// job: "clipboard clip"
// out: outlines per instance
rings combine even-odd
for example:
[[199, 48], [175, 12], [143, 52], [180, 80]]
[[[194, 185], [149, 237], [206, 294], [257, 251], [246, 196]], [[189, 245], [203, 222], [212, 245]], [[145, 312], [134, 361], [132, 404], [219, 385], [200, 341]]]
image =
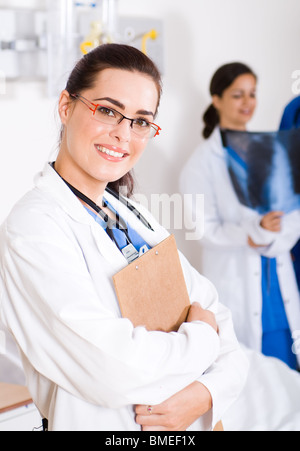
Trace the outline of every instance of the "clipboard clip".
[[149, 249], [147, 245], [145, 245], [141, 247], [139, 253], [132, 243], [131, 243], [122, 249], [122, 252], [125, 258], [127, 259], [128, 263], [131, 263], [136, 260], [147, 252]]
[[135, 247], [130, 243], [122, 249], [122, 253], [128, 262], [128, 263], [132, 263], [134, 261], [138, 258], [139, 258], [139, 253]]

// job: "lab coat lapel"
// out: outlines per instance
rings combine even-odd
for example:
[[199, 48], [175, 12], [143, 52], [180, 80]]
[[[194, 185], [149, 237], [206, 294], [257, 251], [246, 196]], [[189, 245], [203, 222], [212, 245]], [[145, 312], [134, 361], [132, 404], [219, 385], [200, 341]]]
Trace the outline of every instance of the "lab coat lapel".
[[76, 221], [81, 224], [84, 224], [90, 228], [96, 245], [103, 256], [114, 268], [117, 271], [125, 267], [127, 263], [126, 259], [111, 240], [107, 234], [97, 222], [86, 212], [81, 203], [51, 166], [47, 163], [42, 174], [38, 174], [35, 181], [37, 188], [45, 192], [47, 192], [54, 197], [64, 211]]
[[94, 221], [94, 224], [91, 225], [92, 232], [97, 246], [100, 252], [103, 256], [109, 263], [115, 267], [116, 272], [124, 268], [127, 264], [127, 260], [119, 250], [115, 244], [110, 238], [102, 227]]

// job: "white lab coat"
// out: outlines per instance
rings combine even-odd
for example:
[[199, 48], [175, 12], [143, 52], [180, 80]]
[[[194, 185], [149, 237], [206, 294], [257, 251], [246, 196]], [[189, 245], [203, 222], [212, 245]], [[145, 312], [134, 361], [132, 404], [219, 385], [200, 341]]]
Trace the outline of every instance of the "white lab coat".
[[10, 333], [3, 326], [0, 320], [0, 382], [11, 384], [24, 385], [25, 383], [25, 377], [19, 353], [18, 349], [14, 340]]
[[247, 356], [250, 363], [250, 369], [247, 382], [243, 391], [238, 399], [222, 418], [225, 431], [284, 431], [288, 432], [295, 431], [300, 431], [300, 411], [299, 404], [300, 382], [300, 376], [298, 372], [292, 370], [284, 363], [278, 359], [268, 357], [247, 348], [243, 348]]
[[[277, 259], [278, 276], [290, 327], [293, 333], [300, 330], [300, 302], [298, 289], [290, 251], [299, 239], [300, 233], [300, 212], [296, 211], [285, 216], [282, 221], [282, 231], [278, 233], [269, 232], [260, 226], [262, 217], [254, 211], [241, 205], [234, 190], [226, 164], [225, 153], [221, 139], [220, 130], [217, 128], [209, 139], [197, 148], [188, 161], [182, 171], [180, 179], [180, 189], [182, 193], [191, 194], [204, 194], [204, 209], [205, 221], [204, 236], [200, 242], [201, 248], [201, 269], [204, 275], [210, 279], [216, 287], [222, 303], [229, 307], [232, 313], [235, 329], [240, 342], [257, 351], [261, 351], [262, 343], [262, 297], [261, 274], [261, 255]], [[247, 244], [249, 235], [256, 244], [267, 246], [257, 250], [252, 248]], [[202, 211], [194, 212], [193, 215], [197, 214], [200, 219], [203, 215]]]
[[[147, 332], [143, 327], [134, 328], [128, 318], [122, 320], [111, 277], [128, 263], [103, 229], [91, 217], [49, 164], [38, 178], [35, 188], [16, 205], [0, 232], [1, 280], [1, 318], [13, 335], [21, 351], [28, 386], [34, 401], [42, 416], [48, 418], [50, 430], [140, 430], [135, 422], [133, 404], [154, 405], [160, 403], [195, 380], [202, 382], [211, 392], [214, 404], [213, 417], [207, 415], [193, 425], [196, 430], [212, 428], [238, 396], [246, 380], [248, 363], [236, 340], [229, 311], [218, 303], [218, 297], [213, 285], [195, 271], [180, 253], [181, 260], [191, 301], [200, 301], [204, 307], [216, 313], [220, 330], [219, 337], [207, 323], [197, 322], [183, 324], [178, 333]], [[150, 231], [122, 204], [107, 193], [107, 199], [130, 225], [153, 247], [169, 235], [144, 209], [139, 208], [155, 231]]]

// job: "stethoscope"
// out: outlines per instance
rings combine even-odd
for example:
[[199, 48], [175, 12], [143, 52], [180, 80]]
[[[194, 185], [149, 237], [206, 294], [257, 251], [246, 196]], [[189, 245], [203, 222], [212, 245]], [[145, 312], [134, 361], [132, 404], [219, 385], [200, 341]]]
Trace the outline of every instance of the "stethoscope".
[[[113, 233], [113, 227], [115, 226], [124, 233], [127, 243], [127, 247], [129, 246], [135, 249], [131, 240], [128, 233], [128, 228], [126, 223], [120, 216], [117, 212], [114, 212], [116, 216], [116, 221], [112, 220], [103, 210], [102, 208], [84, 194], [77, 189], [68, 182], [56, 171], [55, 166], [55, 162], [51, 162], [51, 166], [73, 193], [74, 195], [84, 202], [96, 212], [103, 220], [106, 224], [106, 231], [108, 235], [122, 253], [124, 253], [124, 249], [121, 249]], [[149, 223], [144, 217], [128, 200], [118, 193], [112, 189], [106, 186], [106, 192], [110, 194], [128, 208], [142, 223], [146, 227], [150, 230], [154, 231], [152, 227]], [[108, 204], [104, 200], [103, 204], [103, 208], [109, 208]]]

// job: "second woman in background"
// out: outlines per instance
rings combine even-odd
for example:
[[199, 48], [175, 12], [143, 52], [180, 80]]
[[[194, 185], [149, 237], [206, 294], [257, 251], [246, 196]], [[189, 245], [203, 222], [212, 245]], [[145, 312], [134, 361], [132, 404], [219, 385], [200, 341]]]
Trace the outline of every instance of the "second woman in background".
[[253, 116], [256, 106], [256, 91], [257, 77], [249, 67], [240, 63], [232, 63], [221, 67], [214, 75], [210, 88], [212, 103], [204, 115], [205, 126], [203, 134], [206, 141], [193, 154], [182, 171], [180, 184], [182, 192], [188, 194], [205, 194], [205, 229], [202, 244], [202, 272], [213, 281], [219, 292], [222, 302], [231, 309], [238, 338], [245, 345], [268, 356], [279, 358], [295, 370], [298, 365], [296, 356], [292, 351], [293, 342], [292, 338], [293, 332], [300, 329], [300, 300], [291, 258], [290, 251], [299, 238], [299, 225], [300, 215], [298, 211], [284, 216], [282, 212], [271, 212], [264, 217], [241, 205], [234, 190], [227, 167], [225, 153], [221, 139], [220, 129], [246, 131], [247, 124]]

